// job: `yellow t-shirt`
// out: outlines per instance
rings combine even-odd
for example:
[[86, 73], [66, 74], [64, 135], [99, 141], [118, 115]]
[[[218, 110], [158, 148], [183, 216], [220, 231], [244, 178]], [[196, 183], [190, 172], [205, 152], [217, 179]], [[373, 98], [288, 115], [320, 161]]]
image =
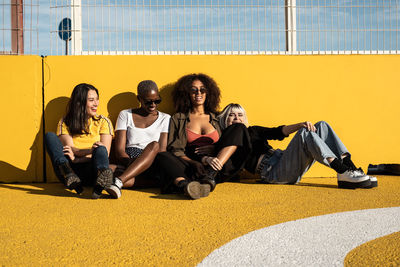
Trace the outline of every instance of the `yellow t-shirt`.
[[[102, 115], [94, 117], [96, 119], [90, 118], [88, 122], [89, 126], [89, 134], [85, 134], [77, 135], [73, 136], [73, 142], [75, 147], [81, 149], [86, 149], [91, 148], [94, 143], [100, 140], [100, 135], [105, 134], [109, 134], [113, 136], [114, 132], [112, 124], [110, 120]], [[66, 125], [64, 122], [64, 119], [61, 119], [57, 126], [57, 136], [64, 135], [68, 135], [70, 134]]]

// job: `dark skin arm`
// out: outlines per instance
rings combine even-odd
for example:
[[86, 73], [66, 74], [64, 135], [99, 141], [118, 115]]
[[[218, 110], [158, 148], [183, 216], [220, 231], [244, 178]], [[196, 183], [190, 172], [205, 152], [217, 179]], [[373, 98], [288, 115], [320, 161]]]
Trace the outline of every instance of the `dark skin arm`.
[[168, 133], [161, 133], [160, 136], [158, 144], [159, 142], [159, 152], [165, 152], [167, 147], [167, 145]]
[[128, 166], [131, 160], [129, 157], [129, 155], [125, 152], [126, 144], [126, 130], [117, 130], [115, 133], [115, 145], [116, 149], [115, 150], [117, 161], [121, 163], [125, 166]]

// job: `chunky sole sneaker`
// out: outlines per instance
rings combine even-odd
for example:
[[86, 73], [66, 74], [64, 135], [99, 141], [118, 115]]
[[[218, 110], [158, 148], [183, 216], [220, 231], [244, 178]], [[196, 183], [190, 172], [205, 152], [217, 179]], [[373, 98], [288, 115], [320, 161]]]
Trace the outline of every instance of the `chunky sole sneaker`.
[[356, 171], [357, 171], [363, 175], [367, 175], [365, 176], [369, 177], [371, 184], [368, 186], [362, 188], [373, 188], [378, 186], [377, 178], [373, 176], [365, 174], [365, 173], [361, 167], [359, 168], [357, 168]]
[[371, 184], [368, 186], [362, 188], [373, 188], [378, 186], [378, 182], [376, 177], [368, 175], [367, 176], [369, 177]]
[[368, 180], [361, 182], [357, 183], [351, 182], [342, 181], [338, 181], [338, 188], [348, 189], [365, 188], [370, 188], [371, 185], [371, 181], [369, 180]]
[[[371, 182], [371, 185], [365, 188], [373, 188], [378, 186], [378, 182], [376, 177], [369, 175], [367, 175], [369, 178]], [[366, 175], [362, 169], [363, 168], [358, 168], [357, 170], [363, 174]]]
[[349, 170], [341, 174], [338, 173], [337, 177], [338, 179], [338, 187], [341, 188], [351, 189], [360, 188], [366, 188], [371, 185], [370, 177], [357, 170]]
[[106, 188], [106, 190], [112, 198], [117, 199], [121, 197], [121, 189], [117, 186], [113, 184], [113, 185], [109, 186], [111, 187]]

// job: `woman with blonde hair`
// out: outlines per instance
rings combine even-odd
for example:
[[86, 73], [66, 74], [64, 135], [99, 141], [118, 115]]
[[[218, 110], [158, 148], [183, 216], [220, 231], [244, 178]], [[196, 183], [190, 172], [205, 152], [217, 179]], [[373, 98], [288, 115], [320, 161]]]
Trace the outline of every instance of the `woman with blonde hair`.
[[[323, 121], [317, 122], [315, 125], [310, 122], [306, 121], [295, 124], [270, 128], [258, 126], [251, 126], [247, 128], [252, 145], [252, 149], [246, 162], [245, 167], [250, 172], [260, 174], [262, 183], [269, 183], [292, 184], [298, 183], [304, 174], [313, 164], [316, 161], [332, 169], [337, 172], [338, 186], [341, 188], [368, 188], [377, 186], [377, 181], [376, 177], [365, 175], [361, 169], [356, 167], [352, 160], [349, 152], [329, 124]], [[246, 113], [243, 107], [238, 104], [231, 103], [225, 107], [219, 116], [220, 124], [223, 128], [236, 124], [248, 124]], [[268, 144], [268, 140], [281, 140], [296, 132], [297, 132], [289, 144], [286, 150], [274, 149]]]

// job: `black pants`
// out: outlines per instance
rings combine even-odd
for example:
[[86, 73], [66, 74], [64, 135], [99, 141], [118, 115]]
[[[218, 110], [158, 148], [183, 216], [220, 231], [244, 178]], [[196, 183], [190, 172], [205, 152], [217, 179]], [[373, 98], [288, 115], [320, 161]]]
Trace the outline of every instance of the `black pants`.
[[[250, 137], [246, 126], [240, 123], [241, 124], [234, 124], [225, 129], [215, 146], [217, 153], [225, 147], [232, 146], [238, 146], [235, 152], [224, 165], [217, 178], [217, 182], [222, 182], [227, 181], [238, 173], [242, 169], [251, 149]], [[183, 177], [188, 180], [196, 180], [196, 170], [186, 161], [176, 156], [169, 152], [163, 152], [158, 154], [155, 160], [159, 171], [163, 174], [162, 183], [163, 192], [168, 192], [175, 179], [179, 177]], [[194, 151], [193, 146], [191, 149], [187, 149], [185, 153], [188, 157], [194, 160], [200, 161], [202, 159], [192, 151]]]

